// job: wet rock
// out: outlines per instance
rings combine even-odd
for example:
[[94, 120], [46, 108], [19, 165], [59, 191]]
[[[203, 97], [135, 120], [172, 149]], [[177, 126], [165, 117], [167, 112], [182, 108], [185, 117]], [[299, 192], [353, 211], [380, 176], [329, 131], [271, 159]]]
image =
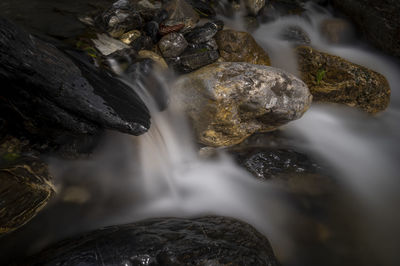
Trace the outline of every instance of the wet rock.
[[119, 50], [111, 54], [106, 57], [107, 58], [106, 62], [108, 67], [115, 73], [118, 75], [122, 74], [123, 71], [130, 65], [134, 62], [138, 55], [138, 54], [135, 50], [131, 48], [126, 48], [128, 49]]
[[155, 19], [153, 20], [160, 24], [161, 23], [167, 19], [169, 15], [167, 11], [165, 9], [161, 9], [153, 19]]
[[97, 50], [99, 50], [101, 54], [107, 56], [119, 50], [127, 49], [130, 47], [129, 46], [122, 42], [113, 38], [112, 38], [105, 34], [97, 34], [97, 39], [93, 39], [92, 41]]
[[173, 87], [174, 103], [180, 106], [190, 118], [196, 133], [198, 141], [208, 146], [225, 146], [237, 144], [255, 132], [263, 132], [273, 130], [290, 121], [300, 118], [310, 105], [312, 98], [307, 87], [302, 81], [290, 74], [275, 68], [245, 63], [216, 63], [179, 78]]
[[134, 41], [141, 36], [141, 32], [137, 30], [134, 30], [127, 32], [122, 35], [121, 35], [119, 39], [124, 43], [128, 45], [132, 43]]
[[299, 15], [305, 11], [305, 10], [302, 3], [298, 1], [292, 0], [270, 0], [266, 2], [265, 8], [263, 8], [260, 13], [259, 11], [258, 18], [263, 22], [267, 22], [275, 20], [283, 16], [294, 15]]
[[320, 31], [321, 33], [329, 42], [337, 44], [340, 43], [345, 43], [350, 41], [354, 35], [354, 32], [352, 26], [346, 21], [342, 19], [338, 19], [332, 18], [331, 19], [327, 19], [322, 22], [320, 27]]
[[162, 37], [158, 45], [159, 48], [164, 57], [168, 58], [169, 57], [176, 57], [183, 53], [183, 51], [187, 48], [188, 44], [183, 35], [179, 33], [171, 33]]
[[208, 41], [204, 43], [194, 44], [190, 44], [187, 46], [194, 49], [205, 50], [218, 50], [218, 46], [216, 40], [213, 38]]
[[265, 65], [270, 66], [270, 60], [268, 54], [259, 46], [251, 35], [245, 32], [241, 32], [232, 30], [222, 30], [216, 34], [215, 38], [217, 42], [219, 49], [220, 54], [223, 60], [229, 62], [245, 62], [253, 64]]
[[308, 85], [315, 101], [339, 103], [358, 108], [373, 114], [386, 109], [390, 101], [390, 88], [386, 79], [383, 75], [359, 65], [349, 62], [342, 58], [318, 51], [310, 47], [297, 47], [296, 51], [298, 55], [299, 65], [302, 80]]
[[159, 24], [158, 23], [154, 21], [149, 21], [151, 22], [146, 23], [144, 29], [147, 35], [148, 36], [152, 39], [153, 43], [157, 43], [158, 41]]
[[159, 68], [164, 70], [169, 68], [168, 67], [168, 66], [163, 57], [162, 57], [156, 53], [148, 50], [140, 50], [138, 54], [140, 58], [144, 59], [147, 58], [151, 59], [152, 60], [157, 64]]
[[10, 232], [22, 226], [33, 218], [48, 202], [55, 195], [55, 189], [51, 181], [52, 179], [48, 172], [47, 165], [38, 158], [31, 155], [24, 155], [20, 149], [21, 144], [19, 140], [13, 138], [9, 138], [0, 144], [0, 235]]
[[290, 26], [283, 30], [283, 32], [281, 34], [281, 39], [289, 41], [296, 45], [308, 45], [312, 42], [311, 41], [308, 35], [301, 27], [297, 26]]
[[101, 256], [101, 263], [107, 265], [248, 265], [268, 265], [273, 266], [278, 265], [268, 240], [253, 228], [245, 223], [229, 218], [211, 216], [193, 219], [173, 218], [161, 218], [147, 220], [131, 224], [107, 227], [57, 244], [40, 253], [27, 262], [30, 265], [57, 265], [61, 263], [68, 265], [84, 264], [89, 265], [99, 265], [98, 257]]
[[377, 1], [369, 0], [332, 0], [332, 5], [339, 10], [343, 11], [357, 26], [362, 33], [373, 45], [394, 56], [400, 57], [400, 2], [396, 0]]
[[198, 27], [194, 29], [190, 32], [186, 34], [185, 35], [186, 40], [190, 43], [198, 44], [199, 43], [204, 43], [212, 39], [217, 32], [223, 27], [223, 23], [213, 22], [209, 22], [204, 25], [200, 27]]
[[202, 67], [210, 64], [218, 60], [219, 56], [218, 51], [210, 49], [206, 44], [203, 48], [189, 48], [185, 50], [183, 54], [176, 58], [169, 58], [168, 62], [175, 70], [182, 73], [186, 73], [191, 72]]
[[137, 51], [144, 50], [151, 50], [153, 47], [154, 46], [151, 37], [142, 35], [135, 39], [130, 45], [131, 47]]
[[140, 0], [138, 1], [136, 0], [131, 2], [134, 10], [139, 13], [144, 20], [145, 21], [150, 21], [157, 17], [159, 17], [161, 9], [161, 3], [158, 1]]
[[[25, 129], [34, 134], [45, 134], [47, 138], [58, 137], [61, 132], [69, 132], [75, 134], [94, 134], [105, 128], [116, 130], [135, 135], [144, 133], [149, 127], [149, 116], [147, 108], [131, 88], [107, 74], [97, 69], [79, 52], [67, 50], [63, 53], [55, 47], [26, 33], [4, 19], [0, 19], [0, 80], [3, 85], [0, 96], [7, 99], [7, 104], [14, 110]], [[12, 120], [15, 125], [18, 120]]]
[[109, 33], [113, 37], [118, 37], [127, 32], [134, 29], [140, 29], [143, 25], [143, 20], [139, 13], [135, 11], [134, 7], [129, 0], [117, 0], [111, 7], [96, 18], [96, 23]]
[[165, 35], [173, 32], [178, 32], [185, 27], [185, 24], [179, 24], [171, 26], [162, 25], [161, 24], [160, 29], [159, 31], [161, 35]]
[[216, 12], [215, 11], [211, 5], [212, 4], [211, 2], [213, 1], [202, 1], [194, 0], [190, 0], [188, 1], [201, 17], [214, 17], [216, 16]]
[[171, 0], [163, 7], [168, 11], [169, 15], [169, 19], [163, 25], [170, 26], [174, 26], [179, 24], [183, 24], [186, 26], [181, 31], [187, 31], [193, 29], [196, 25], [199, 20], [199, 16], [197, 12], [193, 8], [193, 7], [184, 0]]
[[266, 1], [264, 0], [244, 0], [244, 3], [246, 7], [252, 15], [257, 15], [260, 10], [265, 6]]

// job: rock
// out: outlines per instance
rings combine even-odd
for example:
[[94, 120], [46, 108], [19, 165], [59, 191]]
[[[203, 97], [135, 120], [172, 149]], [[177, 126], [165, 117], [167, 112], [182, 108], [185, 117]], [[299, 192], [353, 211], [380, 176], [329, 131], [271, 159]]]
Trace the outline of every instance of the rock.
[[297, 26], [290, 26], [286, 28], [285, 28], [281, 34], [281, 38], [284, 40], [289, 41], [296, 45], [307, 45], [311, 44], [311, 41], [308, 35], [301, 27]]
[[187, 46], [193, 49], [206, 50], [218, 50], [218, 46], [215, 39], [213, 38], [208, 41], [204, 43], [194, 44], [190, 44]]
[[99, 256], [103, 265], [267, 265], [274, 266], [278, 264], [268, 240], [262, 235], [249, 225], [231, 218], [217, 217], [212, 216], [192, 219], [176, 218], [164, 218], [152, 219], [125, 225], [112, 226], [88, 233], [77, 238], [69, 239], [51, 247], [35, 256], [25, 263], [29, 265], [57, 265], [61, 264], [68, 265], [99, 265]]
[[188, 1], [191, 5], [197, 12], [201, 17], [215, 17], [216, 15], [216, 13], [212, 6], [212, 5], [211, 1], [204, 1], [192, 0], [188, 0]]
[[244, 3], [246, 7], [252, 15], [257, 15], [260, 10], [265, 6], [266, 1], [264, 0], [244, 0]]
[[137, 30], [134, 30], [127, 32], [122, 35], [121, 35], [119, 39], [124, 43], [128, 45], [132, 43], [134, 41], [141, 36], [141, 32]]
[[147, 35], [148, 36], [152, 39], [153, 43], [157, 43], [158, 41], [159, 24], [155, 21], [151, 21], [147, 23], [146, 22], [144, 29]]
[[183, 35], [179, 33], [174, 32], [169, 34], [162, 37], [158, 45], [159, 48], [164, 57], [168, 58], [169, 57], [176, 57], [180, 55], [185, 50], [188, 45], [188, 44]]
[[375, 46], [390, 54], [399, 58], [400, 54], [400, 2], [396, 0], [375, 1], [373, 0], [332, 0], [332, 5], [337, 9], [342, 11], [351, 19], [366, 38]]
[[259, 13], [257, 17], [262, 21], [260, 22], [267, 22], [272, 21], [278, 19], [283, 16], [299, 15], [303, 13], [305, 10], [303, 6], [303, 4], [298, 1], [294, 0], [270, 0], [266, 2], [265, 8], [262, 9]]
[[120, 41], [110, 37], [105, 34], [97, 34], [97, 39], [93, 39], [92, 41], [97, 50], [99, 50], [101, 54], [107, 56], [119, 50], [121, 50], [129, 48], [129, 46], [124, 43]]
[[218, 60], [219, 56], [218, 51], [211, 49], [206, 45], [201, 48], [189, 48], [185, 50], [183, 54], [176, 58], [169, 58], [168, 62], [175, 70], [182, 73], [186, 73], [191, 72], [202, 67], [210, 64]]
[[96, 18], [96, 23], [109, 33], [113, 37], [118, 37], [127, 32], [134, 29], [140, 29], [143, 24], [143, 20], [139, 13], [135, 11], [134, 7], [129, 0], [117, 0], [111, 7]]
[[132, 2], [133, 9], [140, 14], [141, 17], [146, 21], [150, 21], [157, 17], [159, 17], [161, 9], [161, 3], [158, 1], [154, 1], [142, 0], [138, 1], [136, 0]]
[[344, 104], [352, 107], [356, 107], [373, 114], [386, 109], [390, 101], [390, 88], [385, 76], [359, 65], [349, 62], [342, 58], [318, 51], [310, 47], [297, 47], [296, 51], [298, 55], [299, 67], [302, 80], [308, 85], [315, 101], [326, 102], [330, 102]]
[[183, 24], [186, 26], [181, 31], [188, 31], [194, 28], [199, 20], [199, 16], [192, 6], [184, 0], [171, 0], [163, 7], [168, 11], [169, 15], [168, 20], [163, 25], [169, 26], [173, 26]]
[[160, 29], [159, 31], [161, 35], [165, 35], [173, 32], [178, 32], [184, 28], [185, 26], [185, 24], [176, 24], [178, 25], [168, 26], [162, 25], [161, 24]]
[[153, 17], [153, 20], [160, 24], [161, 23], [167, 19], [169, 15], [167, 11], [165, 9], [161, 9], [156, 15], [157, 16]]
[[190, 43], [196, 44], [203, 43], [204, 43], [212, 39], [217, 32], [222, 29], [223, 25], [223, 23], [213, 22], [209, 22], [204, 25], [200, 27], [198, 27], [194, 29], [190, 32], [186, 34], [185, 35], [186, 40]]
[[144, 50], [151, 50], [153, 47], [153, 42], [151, 38], [151, 37], [142, 35], [135, 39], [130, 45], [131, 47], [137, 51]]
[[46, 164], [36, 157], [31, 155], [24, 155], [20, 150], [21, 143], [18, 139], [11, 138], [0, 144], [0, 236], [10, 232], [22, 226], [33, 218], [48, 202], [55, 195], [55, 189], [51, 181], [52, 177], [49, 174]]
[[344, 43], [348, 42], [354, 36], [354, 32], [352, 26], [346, 21], [342, 19], [330, 18], [331, 19], [326, 19], [321, 23], [320, 27], [320, 31], [323, 36], [330, 42], [335, 44]]
[[251, 35], [245, 32], [241, 32], [232, 30], [222, 30], [216, 34], [215, 38], [217, 42], [222, 59], [228, 62], [245, 62], [253, 64], [264, 65], [270, 66], [270, 60], [268, 54], [259, 46]]
[[112, 71], [118, 75], [121, 75], [125, 69], [134, 62], [138, 55], [138, 54], [135, 49], [130, 48], [126, 48], [128, 49], [119, 50], [107, 56], [106, 64]]
[[300, 118], [310, 105], [312, 97], [307, 87], [302, 81], [290, 74], [275, 68], [245, 63], [216, 63], [179, 78], [173, 87], [172, 94], [175, 98], [172, 103], [180, 106], [190, 118], [197, 136], [198, 141], [209, 146], [225, 146], [237, 144], [255, 132], [271, 131], [290, 121]]
[[6, 102], [15, 113], [6, 117], [16, 124], [21, 120], [21, 126], [33, 134], [44, 134], [48, 139], [53, 137], [57, 138], [62, 133], [69, 132], [73, 134], [94, 134], [105, 128], [136, 135], [144, 133], [150, 127], [149, 114], [147, 108], [132, 89], [106, 73], [97, 69], [79, 52], [66, 50], [62, 52], [52, 45], [36, 38], [24, 32], [6, 20], [0, 18], [0, 78], [3, 88], [0, 92], [0, 98], [6, 98]]
[[159, 55], [151, 51], [145, 50], [140, 50], [138, 54], [140, 58], [144, 59], [147, 58], [148, 58], [154, 61], [160, 68], [161, 69], [166, 70], [164, 69], [168, 69], [168, 66], [164, 59]]

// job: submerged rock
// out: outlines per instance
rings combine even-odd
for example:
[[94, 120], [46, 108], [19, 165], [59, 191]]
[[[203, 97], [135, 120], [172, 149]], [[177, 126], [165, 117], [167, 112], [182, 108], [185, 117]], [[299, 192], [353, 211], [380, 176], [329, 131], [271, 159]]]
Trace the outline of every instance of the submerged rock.
[[338, 19], [332, 18], [331, 19], [327, 19], [322, 22], [320, 27], [320, 31], [321, 33], [329, 42], [337, 44], [340, 43], [345, 43], [352, 39], [352, 38], [354, 34], [352, 26], [346, 21], [342, 19]]
[[376, 72], [364, 67], [350, 62], [342, 58], [318, 51], [310, 47], [297, 47], [296, 51], [298, 55], [299, 64], [299, 68], [302, 80], [308, 85], [315, 101], [339, 103], [359, 108], [369, 113], [376, 113], [386, 109], [390, 101], [390, 88], [388, 82], [384, 76]]
[[199, 142], [211, 146], [226, 146], [238, 143], [253, 133], [273, 130], [290, 121], [300, 118], [310, 105], [312, 97], [307, 87], [302, 81], [290, 74], [275, 68], [245, 63], [215, 63], [180, 78], [173, 87], [174, 103], [180, 105], [191, 120]]
[[270, 66], [270, 60], [268, 54], [258, 45], [254, 39], [249, 33], [245, 32], [241, 32], [233, 30], [222, 30], [216, 34], [215, 39], [216, 39], [221, 57], [224, 61], [231, 62], [245, 62], [253, 64], [265, 65]]
[[47, 165], [37, 157], [24, 155], [20, 149], [21, 143], [16, 139], [11, 138], [1, 143], [0, 148], [0, 235], [10, 232], [22, 226], [34, 217], [48, 202], [55, 195], [55, 189], [51, 181], [52, 179], [48, 172]]
[[170, 33], [170, 34], [163, 36], [160, 41], [158, 45], [159, 48], [164, 57], [168, 58], [169, 57], [176, 57], [180, 55], [185, 50], [188, 45], [188, 44], [183, 35], [179, 33]]
[[376, 0], [332, 0], [331, 2], [334, 7], [344, 12], [357, 26], [360, 29], [364, 36], [376, 46], [384, 51], [400, 58], [400, 2], [396, 0], [374, 1]]
[[138, 54], [140, 58], [144, 59], [147, 58], [152, 60], [156, 63], [159, 68], [163, 70], [168, 69], [168, 66], [163, 57], [162, 57], [156, 53], [148, 50], [140, 50]]
[[308, 35], [301, 27], [297, 26], [290, 26], [286, 28], [285, 28], [281, 34], [282, 35], [280, 35], [283, 40], [289, 41], [296, 45], [307, 45], [311, 44], [311, 41], [309, 36]]
[[229, 218], [211, 216], [193, 219], [173, 218], [161, 218], [147, 220], [131, 224], [107, 227], [60, 243], [35, 256], [27, 264], [32, 265], [131, 265], [267, 265], [274, 266], [278, 264], [268, 240], [248, 224]]

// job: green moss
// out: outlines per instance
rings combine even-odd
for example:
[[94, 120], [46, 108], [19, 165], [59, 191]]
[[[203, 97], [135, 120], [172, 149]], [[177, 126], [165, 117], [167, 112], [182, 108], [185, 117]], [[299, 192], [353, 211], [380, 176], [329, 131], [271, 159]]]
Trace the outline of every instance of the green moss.
[[317, 71], [316, 78], [317, 85], [319, 85], [321, 81], [322, 81], [326, 74], [326, 70], [322, 69], [320, 69]]

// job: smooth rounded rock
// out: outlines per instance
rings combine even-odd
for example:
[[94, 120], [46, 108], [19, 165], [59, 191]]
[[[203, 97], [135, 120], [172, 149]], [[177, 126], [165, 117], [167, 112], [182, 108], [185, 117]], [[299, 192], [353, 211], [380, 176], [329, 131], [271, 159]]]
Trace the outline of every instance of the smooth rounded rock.
[[257, 15], [260, 10], [265, 6], [266, 2], [265, 0], [244, 0], [245, 5], [246, 7], [252, 15]]
[[306, 85], [296, 77], [279, 69], [265, 66], [245, 63], [230, 63], [226, 62], [212, 64], [180, 78], [173, 87], [172, 94], [174, 99], [171, 103], [179, 105], [189, 117], [195, 130], [198, 141], [209, 146], [225, 146], [237, 144], [255, 132], [271, 131], [290, 121], [300, 118], [310, 105], [312, 97]]
[[176, 57], [183, 53], [183, 51], [187, 48], [188, 44], [183, 35], [179, 33], [173, 33], [168, 34], [162, 37], [158, 45], [159, 48], [164, 57]]

